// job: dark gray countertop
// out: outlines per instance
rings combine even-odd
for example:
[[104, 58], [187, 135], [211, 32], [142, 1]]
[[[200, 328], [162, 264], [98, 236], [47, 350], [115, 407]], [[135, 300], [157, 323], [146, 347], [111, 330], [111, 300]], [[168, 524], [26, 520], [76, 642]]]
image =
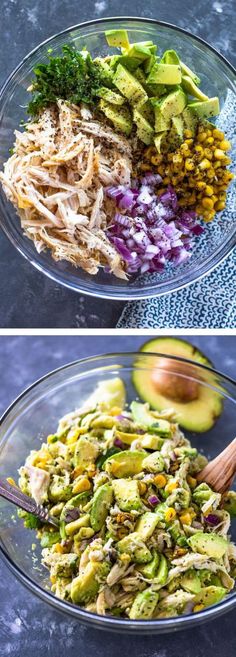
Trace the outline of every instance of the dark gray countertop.
[[[23, 57], [40, 42], [53, 34], [71, 25], [95, 18], [120, 15], [134, 15], [160, 19], [188, 29], [209, 41], [233, 62], [235, 49], [235, 32], [233, 24], [233, 10], [234, 0], [218, 0], [210, 3], [203, 0], [198, 0], [194, 3], [183, 0], [171, 0], [171, 2], [151, 0], [146, 4], [141, 0], [132, 0], [128, 3], [122, 0], [80, 0], [50, 0], [1, 0], [0, 84]], [[115, 325], [124, 305], [122, 302], [113, 302], [83, 297], [56, 284], [38, 272], [16, 252], [5, 236], [1, 232], [0, 239], [0, 295], [1, 299], [0, 318], [0, 327], [37, 327], [46, 328], [63, 327], [74, 328], [111, 327]]]
[[[232, 612], [198, 628], [175, 634], [149, 637], [121, 636], [88, 629], [58, 613], [35, 597], [17, 581], [4, 564], [0, 562], [0, 657], [31, 657], [35, 655], [39, 657], [89, 657], [93, 655], [97, 657], [116, 657], [132, 655], [136, 657], [221, 657], [225, 655], [233, 657], [235, 653], [235, 638], [234, 617]], [[0, 415], [18, 394], [40, 376], [53, 369], [78, 358], [106, 352], [136, 350], [148, 337], [147, 336], [113, 336], [79, 337], [0, 337], [1, 384]], [[214, 363], [216, 367], [230, 376], [235, 377], [235, 337], [200, 336], [188, 338], [191, 342], [202, 350]]]

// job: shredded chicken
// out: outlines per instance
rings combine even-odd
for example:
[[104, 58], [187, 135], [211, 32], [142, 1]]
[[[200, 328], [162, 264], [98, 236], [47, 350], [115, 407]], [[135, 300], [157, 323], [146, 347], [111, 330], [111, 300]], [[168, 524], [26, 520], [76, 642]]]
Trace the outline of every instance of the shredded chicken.
[[106, 236], [106, 229], [114, 214], [114, 202], [104, 194], [104, 186], [121, 184], [129, 185], [131, 173], [131, 151], [129, 141], [92, 117], [92, 113], [84, 107], [78, 107], [59, 100], [56, 107], [46, 109], [40, 116], [38, 121], [28, 123], [23, 133], [16, 131], [16, 139], [14, 153], [4, 165], [4, 172], [0, 173], [0, 179], [7, 197], [17, 209], [24, 232], [34, 243], [38, 253], [49, 248], [55, 261], [66, 260], [92, 274], [96, 274], [100, 266], [108, 266], [110, 271], [120, 278], [127, 279], [122, 259]]
[[31, 495], [38, 505], [44, 502], [46, 497], [49, 484], [50, 480], [50, 476], [48, 472], [40, 468], [26, 464], [25, 469], [26, 472], [29, 476], [29, 487]]

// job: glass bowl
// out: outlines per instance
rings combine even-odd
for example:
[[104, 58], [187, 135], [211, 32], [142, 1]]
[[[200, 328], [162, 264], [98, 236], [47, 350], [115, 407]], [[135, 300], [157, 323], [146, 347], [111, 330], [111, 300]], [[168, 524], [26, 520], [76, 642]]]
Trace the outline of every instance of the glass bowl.
[[[132, 383], [133, 373], [141, 370], [143, 374], [153, 371], [153, 353], [125, 353], [99, 356], [74, 362], [50, 373], [31, 386], [16, 399], [2, 417], [0, 427], [0, 450], [1, 478], [12, 477], [17, 480], [17, 472], [31, 449], [39, 449], [41, 442], [50, 434], [56, 430], [58, 419], [64, 414], [80, 406], [100, 381], [120, 376], [125, 384], [129, 403], [138, 396]], [[4, 500], [0, 499], [0, 547], [2, 555], [9, 567], [20, 580], [39, 597], [64, 613], [77, 618], [80, 622], [111, 631], [142, 633], [154, 633], [167, 632], [191, 626], [215, 617], [229, 610], [236, 602], [236, 592], [232, 592], [220, 603], [199, 613], [173, 618], [145, 621], [136, 621], [96, 615], [57, 598], [50, 591], [50, 583], [47, 570], [40, 565], [40, 546], [36, 546], [37, 563], [31, 549], [34, 533], [24, 528], [22, 520], [18, 518], [12, 505]], [[197, 434], [185, 432], [195, 446], [209, 458], [214, 457], [227, 445], [235, 434], [236, 414], [236, 382], [204, 366], [177, 358], [155, 354], [155, 367], [160, 371], [168, 362], [168, 370], [185, 379], [196, 380], [201, 388], [209, 387], [221, 395], [223, 400], [222, 413], [211, 430], [203, 434]], [[191, 370], [185, 374], [180, 369], [179, 363], [191, 364]], [[232, 539], [236, 541], [235, 527], [231, 527]]]
[[[14, 131], [25, 116], [25, 108], [29, 101], [27, 89], [31, 82], [33, 69], [38, 62], [46, 61], [47, 48], [52, 47], [55, 54], [60, 52], [61, 47], [65, 42], [76, 45], [79, 49], [85, 46], [90, 50], [93, 56], [106, 56], [111, 50], [106, 43], [104, 30], [120, 27], [128, 30], [131, 41], [151, 39], [158, 44], [160, 51], [170, 47], [177, 50], [189, 66], [194, 69], [201, 79], [203, 91], [212, 96], [218, 95], [220, 99], [221, 115], [218, 120], [219, 125], [224, 128], [226, 119], [228, 124], [227, 138], [233, 138], [232, 105], [236, 98], [235, 71], [222, 55], [203, 40], [176, 26], [150, 19], [117, 17], [91, 21], [69, 28], [47, 40], [28, 55], [9, 77], [0, 93], [0, 169], [7, 159], [14, 140]], [[106, 298], [130, 300], [158, 296], [181, 288], [207, 274], [229, 254], [236, 241], [235, 205], [236, 193], [235, 188], [231, 184], [226, 211], [205, 227], [205, 232], [196, 241], [192, 256], [188, 261], [177, 266], [168, 265], [162, 273], [141, 276], [124, 281], [106, 273], [101, 269], [96, 276], [92, 276], [64, 261], [56, 262], [52, 259], [49, 252], [38, 254], [32, 242], [24, 235], [14, 209], [0, 190], [0, 224], [8, 237], [17, 249], [39, 270], [55, 281], [69, 288], [84, 294]]]

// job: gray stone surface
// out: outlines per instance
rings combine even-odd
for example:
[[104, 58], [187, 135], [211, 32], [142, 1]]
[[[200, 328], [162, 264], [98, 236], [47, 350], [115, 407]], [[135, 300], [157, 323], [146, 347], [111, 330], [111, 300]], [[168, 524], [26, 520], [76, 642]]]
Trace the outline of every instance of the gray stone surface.
[[[121, 636], [89, 629], [59, 613], [35, 597], [17, 581], [4, 564], [0, 562], [0, 657], [8, 657], [65, 657], [116, 657], [134, 655], [138, 657], [221, 657], [225, 655], [233, 657], [235, 653], [235, 639], [234, 616], [232, 612], [198, 628], [175, 634], [149, 637]], [[126, 351], [138, 349], [148, 336], [120, 336], [76, 337], [0, 337], [1, 382], [0, 415], [21, 391], [39, 377], [51, 370], [75, 359], [100, 353], [116, 351]], [[235, 337], [197, 336], [188, 339], [208, 355], [218, 369], [222, 370], [230, 376], [235, 377]]]
[[[40, 0], [1, 0], [0, 85], [3, 80], [24, 56], [41, 41], [71, 25], [95, 18], [120, 15], [133, 15], [160, 19], [188, 29], [209, 41], [231, 61], [235, 61], [235, 31], [233, 25], [234, 0], [220, 0], [208, 2], [204, 0], [197, 0], [193, 3], [186, 0], [172, 0], [168, 3], [164, 0], [149, 0], [148, 4], [140, 0], [132, 0], [128, 3], [122, 0]], [[0, 295], [1, 299], [0, 320], [0, 327], [40, 327], [44, 328], [65, 327], [110, 327], [115, 325], [124, 304], [120, 302], [112, 302], [82, 297], [75, 293], [61, 287], [51, 281], [38, 272], [16, 252], [5, 236], [1, 232], [0, 239]]]

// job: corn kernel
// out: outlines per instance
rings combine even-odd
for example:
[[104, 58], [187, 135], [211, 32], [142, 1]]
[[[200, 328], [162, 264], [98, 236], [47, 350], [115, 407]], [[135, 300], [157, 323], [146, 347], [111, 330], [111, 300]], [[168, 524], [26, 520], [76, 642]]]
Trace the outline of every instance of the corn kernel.
[[75, 443], [77, 441], [79, 434], [76, 430], [71, 434], [71, 435], [67, 437], [66, 443], [70, 445], [71, 444]]
[[213, 217], [214, 219], [215, 214], [215, 210], [211, 210], [211, 211], [205, 213], [207, 214], [204, 214], [204, 222], [208, 223], [208, 222], [212, 221]]
[[212, 196], [214, 192], [214, 190], [212, 186], [210, 185], [206, 185], [204, 192], [206, 196]]
[[186, 129], [185, 131], [184, 129], [184, 137], [188, 139], [193, 137], [193, 133], [190, 129]]
[[55, 434], [51, 434], [47, 436], [47, 443], [49, 444], [51, 444], [57, 441], [54, 439], [56, 438]]
[[198, 155], [202, 155], [203, 153], [203, 147], [200, 145], [196, 145], [195, 147], [195, 151]]
[[72, 491], [73, 494], [77, 494], [91, 489], [91, 484], [87, 477], [84, 477], [82, 476], [76, 480], [73, 486]]
[[18, 487], [17, 486], [17, 485], [14, 479], [10, 477], [9, 477], [6, 479], [8, 483], [12, 486]]
[[227, 140], [222, 140], [220, 143], [220, 149], [224, 151], [227, 151], [231, 149], [231, 145], [229, 141]]
[[138, 487], [139, 489], [140, 495], [144, 495], [146, 493], [147, 489], [147, 485], [143, 482], [139, 481], [138, 483]]
[[191, 138], [187, 138], [185, 141], [185, 143], [189, 146], [191, 146], [192, 145], [194, 140]]
[[165, 491], [168, 493], [170, 493], [178, 487], [178, 483], [175, 481], [174, 481], [167, 483], [167, 484], [165, 488]]
[[127, 534], [128, 532], [127, 528], [123, 527], [122, 527], [117, 531], [117, 535], [119, 539], [120, 539], [124, 538]]
[[166, 511], [165, 514], [165, 518], [166, 522], [170, 522], [171, 521], [175, 518], [176, 514], [176, 512], [174, 508], [173, 507], [169, 507]]
[[204, 190], [206, 187], [206, 183], [203, 181], [198, 181], [197, 180], [196, 185], [197, 190]]
[[197, 484], [197, 479], [191, 476], [192, 475], [187, 475], [187, 482], [191, 488], [195, 488]]
[[214, 138], [221, 141], [222, 139], [223, 141], [225, 136], [223, 132], [218, 129], [214, 129], [212, 134]]
[[46, 459], [42, 459], [38, 462], [37, 463], [37, 467], [41, 469], [46, 469], [47, 464], [47, 460]]
[[190, 513], [185, 513], [181, 515], [180, 516], [180, 521], [182, 525], [191, 525], [192, 519], [192, 517]]
[[109, 410], [109, 415], [111, 416], [115, 416], [115, 417], [121, 414], [122, 413], [122, 409], [119, 407], [114, 406], [113, 408]]
[[206, 144], [208, 145], [212, 145], [214, 142], [214, 138], [212, 136], [208, 136], [206, 140]]
[[193, 160], [189, 159], [191, 158], [186, 158], [185, 163], [185, 169], [188, 171], [193, 171], [195, 169], [195, 165], [193, 161]]
[[167, 481], [165, 476], [161, 474], [159, 474], [154, 477], [154, 481], [155, 485], [159, 488], [163, 488], [166, 484]]
[[186, 553], [187, 555], [187, 549], [176, 546], [174, 550], [173, 557], [174, 558], [176, 558], [184, 556]]
[[[153, 156], [151, 158], [151, 162], [152, 164], [157, 166], [158, 165], [160, 164], [160, 160], [158, 155]], [[150, 167], [149, 168], [150, 170]]]
[[205, 209], [209, 209], [209, 210], [213, 209], [214, 205], [214, 203], [212, 199], [208, 197], [203, 197], [202, 200], [202, 204]]
[[119, 555], [119, 559], [124, 562], [130, 562], [131, 560], [131, 556], [127, 553], [123, 553]]
[[51, 583], [54, 584], [56, 583], [56, 576], [52, 575], [51, 574], [50, 579]]
[[199, 166], [200, 169], [203, 170], [209, 169], [211, 166], [211, 165], [210, 161], [205, 158], [204, 159], [200, 161]]
[[150, 158], [153, 155], [155, 155], [155, 148], [153, 146], [149, 146], [145, 151], [145, 156], [146, 158]]
[[170, 177], [167, 176], [163, 178], [163, 183], [167, 185], [171, 184], [171, 180]]
[[204, 142], [207, 137], [207, 133], [205, 132], [200, 132], [198, 135], [197, 140], [200, 142]]
[[193, 612], [195, 613], [203, 610], [204, 609], [204, 605], [199, 603], [200, 604], [196, 604], [193, 608]]
[[216, 212], [218, 212], [222, 211], [225, 207], [225, 202], [223, 201], [219, 201], [215, 203], [214, 210], [215, 208]]
[[212, 160], [213, 158], [213, 154], [211, 149], [209, 148], [205, 148], [204, 150], [204, 154], [207, 159]]
[[218, 148], [217, 147], [214, 151], [214, 156], [216, 160], [224, 160], [225, 158], [225, 152], [222, 150]]
[[63, 546], [59, 543], [56, 543], [54, 546], [54, 552], [61, 554], [64, 554], [64, 550]]

